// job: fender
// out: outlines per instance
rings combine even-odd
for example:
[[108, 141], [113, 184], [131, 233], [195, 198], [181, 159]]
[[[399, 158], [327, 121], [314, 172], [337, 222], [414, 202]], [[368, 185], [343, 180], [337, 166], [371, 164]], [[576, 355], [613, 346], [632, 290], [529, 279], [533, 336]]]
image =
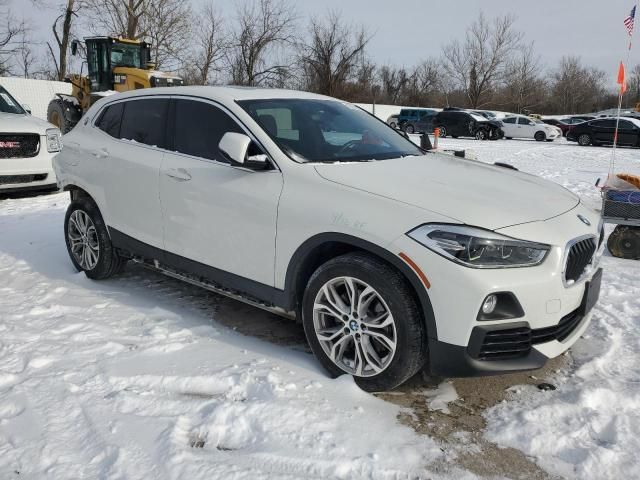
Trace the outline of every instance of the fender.
[[428, 338], [437, 339], [437, 328], [433, 309], [428, 294], [416, 273], [398, 256], [380, 246], [357, 237], [337, 232], [327, 232], [313, 236], [300, 245], [291, 258], [285, 277], [285, 291], [290, 309], [298, 308], [297, 301], [298, 292], [306, 286], [299, 283], [306, 280], [311, 273], [305, 272], [305, 267], [322, 245], [334, 243], [349, 247], [346, 251], [359, 250], [368, 252], [382, 259], [393, 266], [403, 274], [410, 284], [419, 302], [426, 324]]

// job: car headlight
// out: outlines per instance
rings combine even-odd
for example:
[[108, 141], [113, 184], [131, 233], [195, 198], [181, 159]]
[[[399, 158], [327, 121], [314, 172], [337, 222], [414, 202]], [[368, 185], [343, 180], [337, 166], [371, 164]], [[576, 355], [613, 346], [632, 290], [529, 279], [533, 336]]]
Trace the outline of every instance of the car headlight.
[[475, 268], [508, 268], [537, 266], [542, 263], [550, 249], [549, 245], [519, 240], [479, 228], [459, 225], [435, 224], [428, 224], [419, 227], [407, 233], [408, 236], [438, 254], [450, 260], [465, 266]]
[[46, 137], [47, 151], [50, 153], [59, 152], [62, 148], [62, 136], [60, 130], [56, 128], [52, 129], [46, 129]]

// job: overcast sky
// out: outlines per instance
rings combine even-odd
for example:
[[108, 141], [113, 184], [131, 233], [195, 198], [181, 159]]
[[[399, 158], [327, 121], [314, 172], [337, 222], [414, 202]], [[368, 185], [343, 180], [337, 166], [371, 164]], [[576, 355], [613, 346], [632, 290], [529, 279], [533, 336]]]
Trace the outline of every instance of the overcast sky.
[[[563, 55], [580, 55], [585, 63], [597, 66], [610, 74], [612, 80], [619, 61], [625, 58], [628, 38], [623, 22], [636, 0], [318, 0], [291, 0], [302, 24], [312, 16], [325, 14], [329, 10], [340, 11], [348, 22], [365, 25], [374, 36], [367, 51], [376, 63], [411, 66], [426, 58], [439, 55], [441, 46], [456, 38], [462, 38], [466, 27], [475, 19], [481, 10], [489, 17], [510, 13], [517, 15], [517, 28], [524, 32], [528, 41], [534, 40], [546, 68], [553, 68]], [[27, 19], [31, 18], [35, 28], [34, 36], [41, 41], [49, 38], [53, 11], [34, 9], [30, 0], [11, 0], [13, 12]], [[229, 17], [235, 16], [238, 0], [213, 0], [220, 12]], [[631, 56], [631, 66], [640, 62], [640, 35]], [[208, 0], [188, 0], [196, 7]]]

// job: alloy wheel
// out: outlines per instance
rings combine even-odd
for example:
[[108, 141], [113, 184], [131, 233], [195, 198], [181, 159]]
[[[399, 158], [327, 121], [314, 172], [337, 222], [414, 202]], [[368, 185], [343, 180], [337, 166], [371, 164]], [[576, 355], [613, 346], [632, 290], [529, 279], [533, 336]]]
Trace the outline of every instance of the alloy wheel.
[[75, 210], [70, 214], [68, 225], [67, 234], [71, 251], [76, 261], [83, 270], [91, 270], [95, 268], [98, 262], [100, 250], [96, 228], [93, 222], [87, 213], [81, 210]]
[[591, 139], [589, 135], [587, 134], [581, 134], [578, 139], [578, 143], [583, 146], [587, 146], [591, 143]]
[[316, 336], [324, 352], [334, 364], [347, 373], [360, 377], [368, 377], [380, 374], [389, 366], [396, 352], [397, 340], [396, 324], [390, 309], [380, 294], [364, 281], [351, 277], [337, 277], [326, 282], [316, 295], [313, 308], [313, 323]]

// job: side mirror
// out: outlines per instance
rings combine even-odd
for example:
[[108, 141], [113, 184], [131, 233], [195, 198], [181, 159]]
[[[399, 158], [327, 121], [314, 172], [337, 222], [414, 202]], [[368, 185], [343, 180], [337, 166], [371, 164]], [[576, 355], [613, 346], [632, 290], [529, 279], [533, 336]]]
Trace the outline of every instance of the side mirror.
[[71, 52], [73, 56], [75, 56], [77, 55], [78, 47], [78, 42], [77, 40], [73, 40], [71, 43]]
[[251, 138], [244, 134], [232, 132], [226, 132], [223, 136], [219, 143], [219, 150], [231, 161], [232, 165], [244, 167], [257, 170], [264, 169], [268, 166], [267, 156], [263, 154], [253, 155], [249, 156], [249, 152], [252, 142]]
[[26, 104], [23, 104], [22, 107], [30, 116], [32, 113], [30, 105]]

